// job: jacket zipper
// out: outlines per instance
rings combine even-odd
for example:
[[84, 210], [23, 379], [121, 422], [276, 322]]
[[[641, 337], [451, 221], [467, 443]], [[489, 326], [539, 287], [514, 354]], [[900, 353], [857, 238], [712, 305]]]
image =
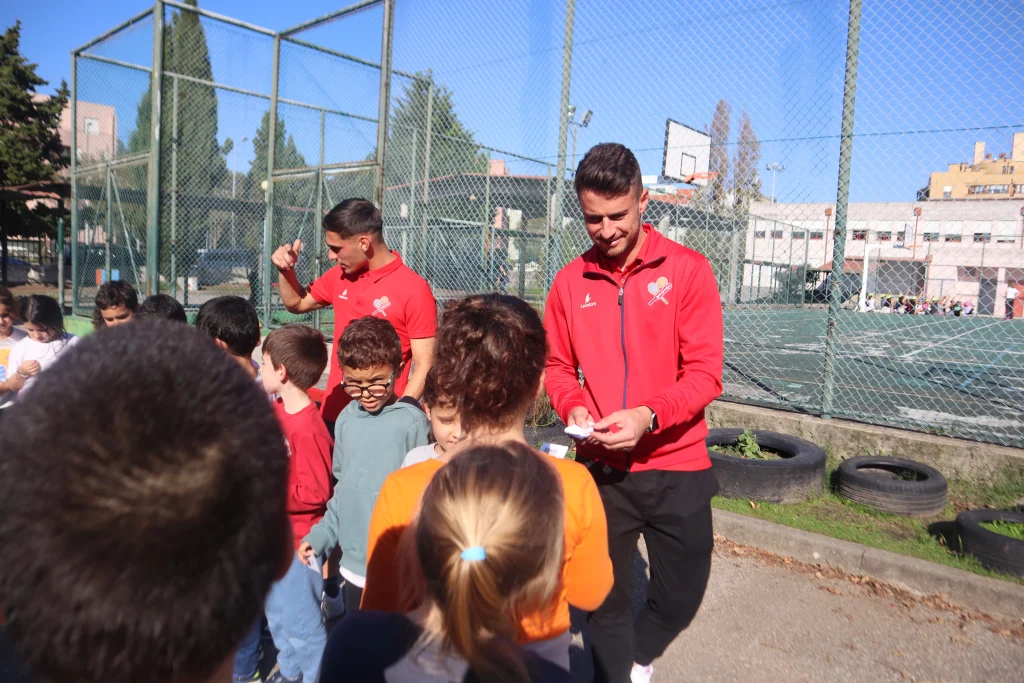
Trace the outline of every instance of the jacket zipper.
[[[618, 302], [620, 309], [620, 336], [622, 352], [624, 364], [624, 380], [622, 410], [627, 409], [629, 367], [626, 346], [625, 321], [624, 288], [629, 276], [627, 273], [623, 278], [620, 284], [618, 296]], [[631, 455], [629, 451], [626, 452], [626, 466], [625, 470], [629, 472], [631, 468]]]

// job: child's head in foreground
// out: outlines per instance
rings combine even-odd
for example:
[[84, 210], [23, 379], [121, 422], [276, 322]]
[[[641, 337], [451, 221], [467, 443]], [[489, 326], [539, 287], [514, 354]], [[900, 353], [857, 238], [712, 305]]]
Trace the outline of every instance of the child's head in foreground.
[[343, 390], [351, 397], [356, 400], [370, 413], [377, 413], [395, 399], [395, 384], [402, 370], [402, 353], [401, 342], [393, 326], [386, 319], [369, 316], [353, 320], [344, 330], [339, 340], [337, 352], [344, 379]]
[[455, 447], [462, 438], [461, 425], [458, 412], [452, 400], [447, 396], [438, 391], [436, 379], [431, 368], [426, 377], [424, 388], [421, 398], [421, 402], [431, 423], [431, 434], [434, 441], [435, 452], [440, 455]]
[[166, 294], [156, 294], [146, 298], [140, 306], [136, 315], [136, 319], [157, 318], [187, 323], [187, 315], [182, 305], [174, 298]]
[[0, 286], [0, 337], [6, 337], [10, 335], [12, 330], [16, 314], [15, 300], [12, 294], [6, 287]]
[[237, 296], [221, 296], [209, 300], [199, 308], [195, 323], [196, 329], [214, 340], [222, 348], [235, 357], [245, 359], [250, 358], [254, 350], [260, 343], [260, 324], [256, 310], [248, 300]]
[[93, 325], [96, 330], [108, 326], [116, 326], [130, 322], [136, 314], [139, 306], [137, 293], [129, 283], [123, 281], [115, 280], [100, 286], [95, 297], [95, 305], [93, 315]]
[[166, 321], [140, 321], [135, 324], [100, 330], [63, 355], [49, 372], [41, 374], [30, 395], [6, 410], [0, 445], [0, 615], [16, 648], [39, 677], [52, 683], [100, 683], [136, 681], [151, 683], [197, 683], [230, 679], [234, 649], [262, 612], [262, 599], [291, 559], [290, 529], [285, 503], [288, 462], [284, 439], [265, 396], [230, 358], [191, 328]]
[[438, 639], [466, 659], [480, 681], [528, 680], [521, 656], [512, 644], [521, 617], [547, 609], [560, 586], [564, 544], [564, 502], [560, 479], [552, 466], [526, 445], [510, 442], [497, 446], [476, 446], [461, 452], [435, 474], [423, 495], [421, 507], [413, 527], [415, 557], [421, 570], [426, 598], [432, 609], [425, 624], [426, 637]]
[[547, 351], [545, 331], [538, 313], [528, 303], [514, 296], [496, 294], [472, 295], [450, 302], [445, 308], [436, 336], [434, 363], [431, 370], [439, 394], [447, 397], [460, 417], [462, 433], [466, 435], [504, 430], [524, 419], [527, 411], [539, 394]]
[[65, 331], [63, 314], [59, 303], [50, 296], [35, 294], [23, 297], [19, 301], [19, 317], [25, 326], [25, 330], [30, 339], [42, 343], [49, 343], [61, 338]]
[[294, 323], [279, 328], [270, 333], [263, 342], [262, 351], [263, 358], [261, 378], [267, 392], [271, 394], [278, 393], [289, 384], [303, 392], [316, 385], [322, 376], [328, 361], [328, 352], [323, 334], [314, 328], [304, 324]]

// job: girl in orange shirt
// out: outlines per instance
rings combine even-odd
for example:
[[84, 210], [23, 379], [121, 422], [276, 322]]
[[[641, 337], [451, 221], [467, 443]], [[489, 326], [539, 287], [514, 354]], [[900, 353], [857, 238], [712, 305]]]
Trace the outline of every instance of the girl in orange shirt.
[[[526, 414], [541, 390], [547, 343], [539, 315], [529, 304], [513, 296], [491, 294], [471, 296], [448, 304], [437, 333], [434, 364], [431, 370], [440, 397], [454, 407], [460, 418], [464, 444], [441, 457], [393, 472], [382, 485], [370, 524], [367, 573], [361, 608], [388, 611], [408, 611], [418, 604], [398, 558], [399, 539], [412, 520], [421, 497], [434, 474], [469, 445], [494, 444], [512, 441], [527, 445], [524, 430]], [[599, 607], [611, 589], [613, 578], [607, 543], [607, 528], [603, 505], [592, 477], [583, 465], [532, 451], [557, 471], [562, 483], [565, 510], [562, 582], [549, 609], [525, 615], [520, 621], [516, 639], [549, 660], [569, 669], [569, 605], [589, 612]]]

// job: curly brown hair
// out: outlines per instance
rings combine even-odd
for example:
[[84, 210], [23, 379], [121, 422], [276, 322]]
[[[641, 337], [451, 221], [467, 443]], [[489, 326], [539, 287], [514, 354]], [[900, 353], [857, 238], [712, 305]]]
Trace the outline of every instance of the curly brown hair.
[[385, 319], [366, 315], [349, 323], [339, 339], [337, 350], [340, 366], [360, 370], [387, 365], [392, 365], [397, 373], [403, 361], [401, 341], [392, 324]]
[[435, 358], [432, 373], [437, 393], [449, 397], [458, 411], [464, 432], [471, 432], [480, 427], [499, 429], [509, 427], [516, 415], [534, 400], [539, 386], [547, 354], [546, 336], [539, 314], [528, 303], [514, 296], [495, 294], [484, 294], [453, 301], [446, 306], [436, 337]]

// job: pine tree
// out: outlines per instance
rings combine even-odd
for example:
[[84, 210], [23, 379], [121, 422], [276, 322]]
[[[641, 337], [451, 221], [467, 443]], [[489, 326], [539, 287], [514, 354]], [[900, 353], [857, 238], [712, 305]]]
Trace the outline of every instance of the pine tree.
[[[37, 101], [32, 100], [39, 88], [49, 84], [36, 74], [37, 65], [29, 62], [19, 52], [21, 24], [19, 20], [0, 37], [0, 150], [0, 186], [18, 185], [51, 180], [70, 162], [58, 133], [60, 116], [68, 100], [69, 90], [63, 81], [55, 96]], [[30, 210], [22, 203], [9, 203], [4, 216], [5, 228], [9, 234], [33, 235], [53, 232], [56, 220], [51, 214], [62, 212], [62, 207], [52, 211], [49, 207], [38, 205], [35, 210]]]
[[749, 113], [744, 109], [741, 114], [738, 144], [733, 164], [732, 190], [736, 205], [739, 210], [745, 212], [749, 210], [750, 203], [761, 198], [761, 180], [759, 170], [761, 155], [760, 144], [754, 131]]

